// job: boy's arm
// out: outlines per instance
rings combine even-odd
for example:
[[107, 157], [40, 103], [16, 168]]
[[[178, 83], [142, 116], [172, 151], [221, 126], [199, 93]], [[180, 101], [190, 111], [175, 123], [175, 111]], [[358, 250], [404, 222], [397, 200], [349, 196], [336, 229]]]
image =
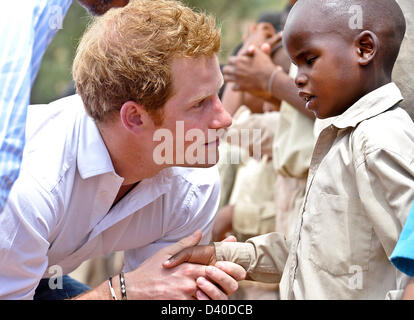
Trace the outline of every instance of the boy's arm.
[[[394, 135], [395, 145], [404, 152], [398, 152], [389, 148], [375, 149], [368, 146], [356, 146], [354, 147], [371, 151], [365, 153], [356, 165], [356, 173], [355, 177], [358, 190], [362, 200], [363, 210], [371, 224], [387, 256], [390, 257], [399, 238], [402, 228], [406, 221], [410, 207], [414, 199], [414, 166], [411, 159], [406, 155], [414, 154], [414, 146], [410, 146], [409, 141], [403, 141]], [[384, 144], [387, 145], [387, 138], [383, 136]], [[396, 282], [399, 283], [405, 283], [402, 278]], [[400, 290], [402, 295], [403, 288], [395, 288]], [[399, 278], [405, 276], [400, 272]]]
[[209, 265], [215, 265], [217, 261], [229, 261], [241, 265], [247, 272], [247, 279], [265, 282], [280, 282], [284, 267], [286, 263], [289, 251], [289, 246], [283, 234], [277, 233], [270, 233], [252, 238], [243, 243], [237, 242], [219, 242], [206, 246], [199, 246], [185, 249], [172, 257], [164, 264], [164, 267], [169, 268], [176, 266], [184, 262], [198, 263]]
[[406, 288], [403, 296], [403, 300], [414, 300], [414, 277], [412, 277], [409, 283]]

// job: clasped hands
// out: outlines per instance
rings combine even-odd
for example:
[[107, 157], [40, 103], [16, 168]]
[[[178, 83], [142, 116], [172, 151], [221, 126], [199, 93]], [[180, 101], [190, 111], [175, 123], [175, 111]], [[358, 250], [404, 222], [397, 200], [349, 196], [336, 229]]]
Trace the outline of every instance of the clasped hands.
[[[181, 250], [174, 250], [172, 256], [167, 260], [163, 262], [163, 267], [169, 270], [185, 265], [190, 265], [205, 269], [205, 276], [200, 276], [196, 279], [197, 289], [194, 296], [199, 300], [207, 300], [211, 299], [218, 300], [225, 300], [237, 291], [238, 287], [238, 281], [244, 280], [246, 276], [246, 272], [240, 265], [226, 261], [216, 261], [215, 245], [197, 245], [201, 239], [201, 231], [198, 230], [191, 236], [180, 241], [181, 245]], [[231, 236], [223, 240], [225, 242], [236, 242], [235, 237]], [[188, 241], [189, 237], [193, 239]]]
[[[210, 300], [226, 300], [238, 290], [238, 281], [245, 279], [246, 273], [242, 266], [231, 262], [223, 261], [216, 262], [214, 246], [197, 246], [202, 238], [202, 233], [199, 229], [191, 235], [171, 245], [161, 249], [152, 256], [144, 261], [137, 269], [125, 273], [126, 291], [130, 300]], [[236, 241], [234, 237], [229, 237], [223, 241]]]
[[227, 65], [223, 68], [224, 80], [233, 84], [233, 90], [240, 91], [245, 91], [271, 102], [271, 95], [268, 91], [268, 83], [275, 66], [270, 56], [271, 50], [282, 41], [282, 32], [276, 33], [272, 25], [268, 23], [259, 23], [252, 28], [237, 56], [230, 57]]

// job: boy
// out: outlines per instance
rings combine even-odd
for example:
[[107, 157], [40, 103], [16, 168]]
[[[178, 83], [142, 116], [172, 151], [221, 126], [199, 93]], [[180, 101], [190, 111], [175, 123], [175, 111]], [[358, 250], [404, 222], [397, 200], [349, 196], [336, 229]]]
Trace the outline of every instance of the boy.
[[250, 239], [245, 243], [218, 244], [186, 250], [163, 265], [171, 267], [184, 260], [208, 262], [212, 264], [217, 260], [226, 260], [240, 263], [246, 270], [250, 279], [272, 282], [280, 280], [281, 299], [379, 299], [400, 297], [408, 278], [393, 267], [389, 259], [407, 216], [409, 207], [414, 199], [414, 125], [406, 112], [397, 106], [402, 97], [398, 88], [391, 81], [391, 74], [405, 31], [405, 20], [401, 10], [394, 0], [362, 1], [346, 0], [301, 0], [293, 7], [285, 27], [284, 44], [292, 60], [298, 67], [296, 83], [300, 91], [299, 95], [307, 102], [307, 108], [321, 119], [334, 117], [318, 137], [311, 163], [304, 202], [293, 239], [288, 243], [280, 234], [274, 233]]

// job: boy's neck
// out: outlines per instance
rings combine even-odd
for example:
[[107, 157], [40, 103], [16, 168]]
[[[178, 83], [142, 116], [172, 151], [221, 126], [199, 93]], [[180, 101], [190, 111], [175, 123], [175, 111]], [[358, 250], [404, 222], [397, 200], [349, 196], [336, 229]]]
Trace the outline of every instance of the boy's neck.
[[387, 76], [383, 75], [385, 76], [374, 78], [376, 77], [371, 77], [372, 81], [367, 82], [367, 83], [363, 90], [363, 94], [360, 96], [362, 97], [370, 93], [370, 92], [374, 91], [383, 86], [390, 83], [392, 80], [391, 76]]

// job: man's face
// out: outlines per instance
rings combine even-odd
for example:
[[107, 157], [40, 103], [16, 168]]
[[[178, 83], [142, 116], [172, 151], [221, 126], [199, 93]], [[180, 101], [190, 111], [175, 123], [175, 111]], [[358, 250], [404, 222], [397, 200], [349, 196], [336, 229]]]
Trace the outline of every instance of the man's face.
[[178, 58], [172, 61], [173, 87], [173, 94], [164, 107], [162, 130], [167, 130], [172, 133], [174, 143], [170, 146], [174, 159], [174, 165], [190, 167], [210, 167], [218, 161], [218, 150], [219, 142], [217, 133], [230, 126], [232, 121], [229, 113], [225, 111], [217, 94], [223, 83], [223, 78], [221, 73], [217, 56], [203, 57], [195, 59], [187, 58]]
[[92, 15], [102, 15], [108, 11], [110, 9], [114, 7], [122, 7], [128, 4], [130, 0], [78, 0], [81, 5], [88, 10], [88, 12]]
[[313, 26], [308, 23], [297, 23], [293, 22], [288, 25], [284, 33], [284, 43], [291, 59], [298, 68], [298, 73], [295, 81], [298, 88], [300, 97], [304, 99], [307, 103], [307, 108], [311, 111], [319, 118], [323, 119], [341, 114], [354, 103], [358, 100], [361, 95], [361, 86], [363, 79], [358, 62], [358, 57], [356, 48], [339, 33], [329, 32]]

